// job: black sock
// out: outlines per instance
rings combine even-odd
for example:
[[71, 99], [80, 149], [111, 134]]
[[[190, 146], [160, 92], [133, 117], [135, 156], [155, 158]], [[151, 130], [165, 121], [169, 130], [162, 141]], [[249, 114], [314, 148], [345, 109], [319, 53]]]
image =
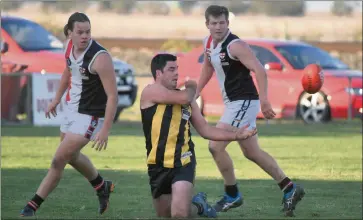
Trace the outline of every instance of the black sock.
[[104, 182], [103, 178], [102, 178], [99, 173], [98, 176], [93, 180], [89, 181], [95, 190], [97, 191], [103, 188]]
[[279, 183], [278, 184], [281, 190], [285, 193], [287, 193], [291, 191], [293, 187], [293, 182], [287, 177], [286, 177]]
[[225, 185], [225, 191], [227, 195], [233, 198], [236, 198], [238, 195], [238, 191], [237, 184], [233, 185]]
[[198, 203], [193, 203], [195, 202], [191, 203], [196, 206], [198, 210], [198, 213], [196, 214], [201, 215], [202, 214], [204, 210], [202, 205]]
[[32, 200], [28, 202], [27, 206], [34, 210], [35, 211], [39, 208], [43, 201], [44, 201], [39, 195], [35, 194], [35, 196], [31, 199]]

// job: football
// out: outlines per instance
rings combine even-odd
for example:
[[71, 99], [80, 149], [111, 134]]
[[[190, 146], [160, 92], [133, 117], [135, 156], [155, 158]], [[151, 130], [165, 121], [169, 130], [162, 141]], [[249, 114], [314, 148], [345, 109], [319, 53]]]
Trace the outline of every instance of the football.
[[301, 81], [304, 91], [310, 94], [313, 94], [318, 92], [322, 88], [324, 81], [324, 75], [321, 67], [317, 64], [310, 64], [306, 66], [303, 71], [303, 76]]

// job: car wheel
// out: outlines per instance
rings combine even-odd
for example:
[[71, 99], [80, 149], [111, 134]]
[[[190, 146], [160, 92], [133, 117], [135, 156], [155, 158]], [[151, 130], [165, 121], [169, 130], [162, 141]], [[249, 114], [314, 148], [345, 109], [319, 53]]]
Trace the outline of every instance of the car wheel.
[[123, 110], [123, 108], [122, 107], [118, 107], [116, 111], [115, 117], [113, 121], [114, 123], [118, 121], [120, 115]]
[[330, 121], [331, 117], [330, 116], [330, 108], [329, 103], [325, 94], [321, 92], [320, 92], [313, 94], [305, 93], [305, 92], [300, 95], [297, 108], [298, 116], [306, 123], [321, 123], [325, 122]]

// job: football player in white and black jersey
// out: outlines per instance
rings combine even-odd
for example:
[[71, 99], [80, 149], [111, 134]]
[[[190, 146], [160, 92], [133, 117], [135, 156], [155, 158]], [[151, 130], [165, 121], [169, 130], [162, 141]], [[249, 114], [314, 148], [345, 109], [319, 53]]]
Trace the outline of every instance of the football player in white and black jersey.
[[60, 85], [56, 94], [46, 113], [46, 117], [57, 116], [56, 108], [65, 92], [70, 84], [70, 89], [67, 95], [67, 102], [65, 114], [61, 126], [61, 143], [56, 151], [47, 174], [41, 183], [34, 197], [29, 201], [20, 214], [22, 216], [34, 216], [36, 211], [49, 194], [56, 188], [62, 176], [65, 166], [69, 164], [83, 175], [88, 180], [95, 190], [99, 201], [99, 206], [98, 213], [103, 214], [109, 206], [109, 197], [114, 188], [112, 181], [103, 179], [91, 162], [88, 157], [79, 151], [92, 140], [96, 150], [106, 149], [107, 145], [108, 137], [116, 110], [117, 102], [117, 95], [116, 78], [111, 56], [104, 48], [91, 38], [91, 26], [89, 18], [83, 13], [76, 12], [70, 16], [67, 23], [64, 28], [64, 33], [69, 38], [66, 44], [65, 55], [66, 68], [62, 75]]
[[[267, 77], [265, 70], [248, 45], [237, 36], [233, 34], [229, 28], [229, 12], [226, 7], [215, 5], [210, 5], [205, 12], [206, 25], [211, 34], [205, 38], [203, 42], [204, 46], [204, 60], [202, 70], [197, 89], [197, 97], [215, 72], [220, 88], [225, 106], [224, 113], [217, 125], [217, 127], [229, 130], [234, 130], [249, 123], [251, 127], [256, 127], [256, 118], [261, 106], [262, 113], [266, 119], [271, 119], [275, 117], [275, 113], [272, 108], [268, 98]], [[275, 180], [283, 192], [283, 209], [286, 215], [292, 215], [297, 203], [301, 200], [305, 193], [302, 187], [294, 183], [287, 177], [274, 159], [266, 152], [259, 147], [257, 135], [238, 142], [245, 157], [254, 162], [259, 166]], [[238, 189], [232, 161], [229, 155], [225, 149], [230, 142], [222, 141], [209, 141], [209, 147], [210, 151], [224, 179], [225, 191], [223, 198], [215, 204], [215, 210], [221, 212], [243, 205], [243, 200], [242, 195]], [[251, 75], [251, 71], [255, 73], [259, 90], [257, 91]]]

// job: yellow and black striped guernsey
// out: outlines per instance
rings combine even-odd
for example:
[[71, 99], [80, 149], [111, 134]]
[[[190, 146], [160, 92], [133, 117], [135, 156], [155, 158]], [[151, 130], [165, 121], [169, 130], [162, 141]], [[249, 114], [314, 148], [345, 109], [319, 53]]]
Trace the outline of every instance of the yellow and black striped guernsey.
[[194, 143], [192, 142], [190, 130], [191, 106], [187, 105], [176, 105], [157, 104], [145, 109], [141, 109], [143, 128], [146, 141], [147, 157], [147, 164], [154, 164], [163, 167], [170, 168], [181, 167], [191, 162], [191, 156], [194, 156]]

